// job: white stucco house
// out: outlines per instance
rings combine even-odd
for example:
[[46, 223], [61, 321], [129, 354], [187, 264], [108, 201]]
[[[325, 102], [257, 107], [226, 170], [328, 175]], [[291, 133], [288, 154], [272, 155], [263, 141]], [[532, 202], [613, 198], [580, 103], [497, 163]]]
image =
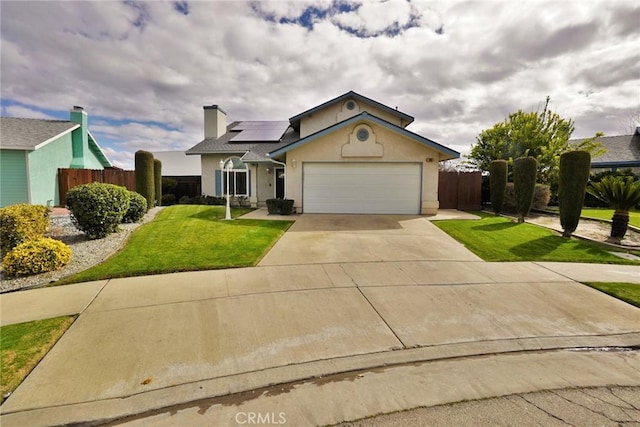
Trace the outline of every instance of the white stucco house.
[[221, 196], [226, 194], [226, 172], [220, 165], [231, 161], [234, 167], [229, 173], [229, 194], [248, 197], [253, 206], [264, 206], [267, 198], [292, 198], [297, 212], [310, 213], [419, 214], [436, 214], [438, 207], [438, 162], [459, 157], [459, 153], [436, 142], [405, 129], [415, 119], [411, 116], [351, 91], [283, 121], [234, 121], [228, 124], [226, 112], [217, 105], [204, 106], [204, 139], [186, 152], [187, 155], [200, 155], [203, 194]]

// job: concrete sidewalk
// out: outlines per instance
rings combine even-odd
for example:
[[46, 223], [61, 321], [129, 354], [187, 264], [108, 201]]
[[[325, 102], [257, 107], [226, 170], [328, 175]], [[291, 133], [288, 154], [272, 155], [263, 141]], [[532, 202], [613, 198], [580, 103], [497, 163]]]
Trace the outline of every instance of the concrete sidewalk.
[[[474, 261], [399, 261], [273, 266], [129, 278], [1, 295], [3, 325], [28, 319], [31, 307], [34, 316], [47, 317], [45, 306], [57, 314], [74, 314], [87, 305], [76, 322], [0, 409], [2, 425], [46, 425], [113, 419], [205, 399], [216, 399], [216, 417], [234, 409], [224, 402], [224, 396], [260, 389], [270, 390], [267, 397], [283, 395], [282, 407], [287, 407], [292, 421], [328, 423], [357, 418], [382, 410], [410, 409], [414, 399], [434, 397], [438, 402], [484, 397], [575, 385], [640, 385], [639, 352], [578, 354], [562, 350], [583, 347], [640, 345], [640, 310], [571, 280], [571, 274], [601, 271], [611, 266], [583, 265], [574, 272], [566, 264], [542, 263], [489, 263]], [[317, 387], [318, 378], [338, 378], [346, 372], [362, 371], [364, 377], [378, 378], [382, 366], [397, 367], [374, 386], [367, 401], [338, 406], [327, 417], [315, 419], [332, 401], [331, 392], [314, 410], [294, 409], [295, 402], [312, 398], [272, 388], [274, 384], [306, 384], [300, 390]], [[336, 398], [354, 396], [355, 388], [367, 381], [337, 380]], [[640, 267], [609, 270], [608, 281], [627, 281]], [[273, 408], [272, 401], [239, 396], [242, 400]], [[380, 399], [391, 387], [407, 399]], [[444, 393], [443, 385], [457, 376], [461, 386]], [[424, 378], [412, 386], [391, 380], [404, 377]], [[416, 393], [426, 382], [431, 385], [429, 392]], [[20, 299], [21, 313], [10, 309]], [[72, 295], [77, 297], [73, 304], [65, 304]]]

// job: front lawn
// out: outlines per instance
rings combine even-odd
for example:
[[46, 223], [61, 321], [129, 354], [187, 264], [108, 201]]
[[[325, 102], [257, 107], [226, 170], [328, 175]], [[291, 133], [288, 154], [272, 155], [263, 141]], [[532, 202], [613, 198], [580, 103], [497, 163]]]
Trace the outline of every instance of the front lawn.
[[74, 321], [74, 317], [60, 317], [0, 327], [0, 362], [1, 384], [0, 389], [3, 402], [5, 394], [13, 391], [40, 361]]
[[[154, 220], [138, 228], [130, 238], [125, 248], [103, 263], [71, 277], [62, 280], [57, 284], [64, 284], [112, 278], [186, 271], [252, 266], [258, 262], [293, 222], [285, 221], [237, 219], [232, 221], [223, 221], [225, 206], [187, 205], [175, 205], [163, 209]], [[232, 216], [236, 217], [247, 213], [251, 209], [232, 209]]]
[[[611, 209], [589, 208], [583, 208], [581, 215], [583, 217], [593, 218], [611, 221], [614, 212], [615, 211]], [[630, 220], [629, 224], [636, 227], [640, 228], [640, 212], [636, 211], [629, 211]]]
[[640, 308], [640, 284], [626, 283], [617, 283], [589, 282], [585, 284], [626, 302]]
[[579, 240], [575, 238], [567, 239], [548, 229], [528, 223], [519, 224], [507, 218], [494, 216], [480, 212], [481, 220], [452, 220], [432, 221], [435, 225], [453, 237], [485, 261], [538, 261], [581, 262], [623, 264], [640, 264], [640, 262], [628, 261], [611, 254], [605, 246], [595, 243]]

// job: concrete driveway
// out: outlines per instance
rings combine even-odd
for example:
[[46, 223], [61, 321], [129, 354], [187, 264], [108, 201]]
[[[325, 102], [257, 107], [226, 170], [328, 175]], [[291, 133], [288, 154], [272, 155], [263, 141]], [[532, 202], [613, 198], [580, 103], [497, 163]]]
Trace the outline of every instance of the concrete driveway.
[[428, 217], [405, 215], [348, 215], [326, 214], [303, 214], [260, 262], [259, 266], [340, 263], [394, 261], [424, 261], [428, 260], [449, 261], [481, 261], [478, 257], [470, 252], [462, 245], [432, 224]]

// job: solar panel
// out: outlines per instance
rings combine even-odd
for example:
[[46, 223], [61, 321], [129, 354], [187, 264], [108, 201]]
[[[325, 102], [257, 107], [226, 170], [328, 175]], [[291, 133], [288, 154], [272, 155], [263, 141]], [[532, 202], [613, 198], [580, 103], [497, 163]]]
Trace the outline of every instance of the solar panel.
[[235, 135], [230, 141], [237, 142], [260, 141], [279, 141], [279, 140], [287, 129], [289, 125], [289, 121], [246, 121], [240, 123], [232, 129], [235, 131], [240, 130], [239, 134]]

